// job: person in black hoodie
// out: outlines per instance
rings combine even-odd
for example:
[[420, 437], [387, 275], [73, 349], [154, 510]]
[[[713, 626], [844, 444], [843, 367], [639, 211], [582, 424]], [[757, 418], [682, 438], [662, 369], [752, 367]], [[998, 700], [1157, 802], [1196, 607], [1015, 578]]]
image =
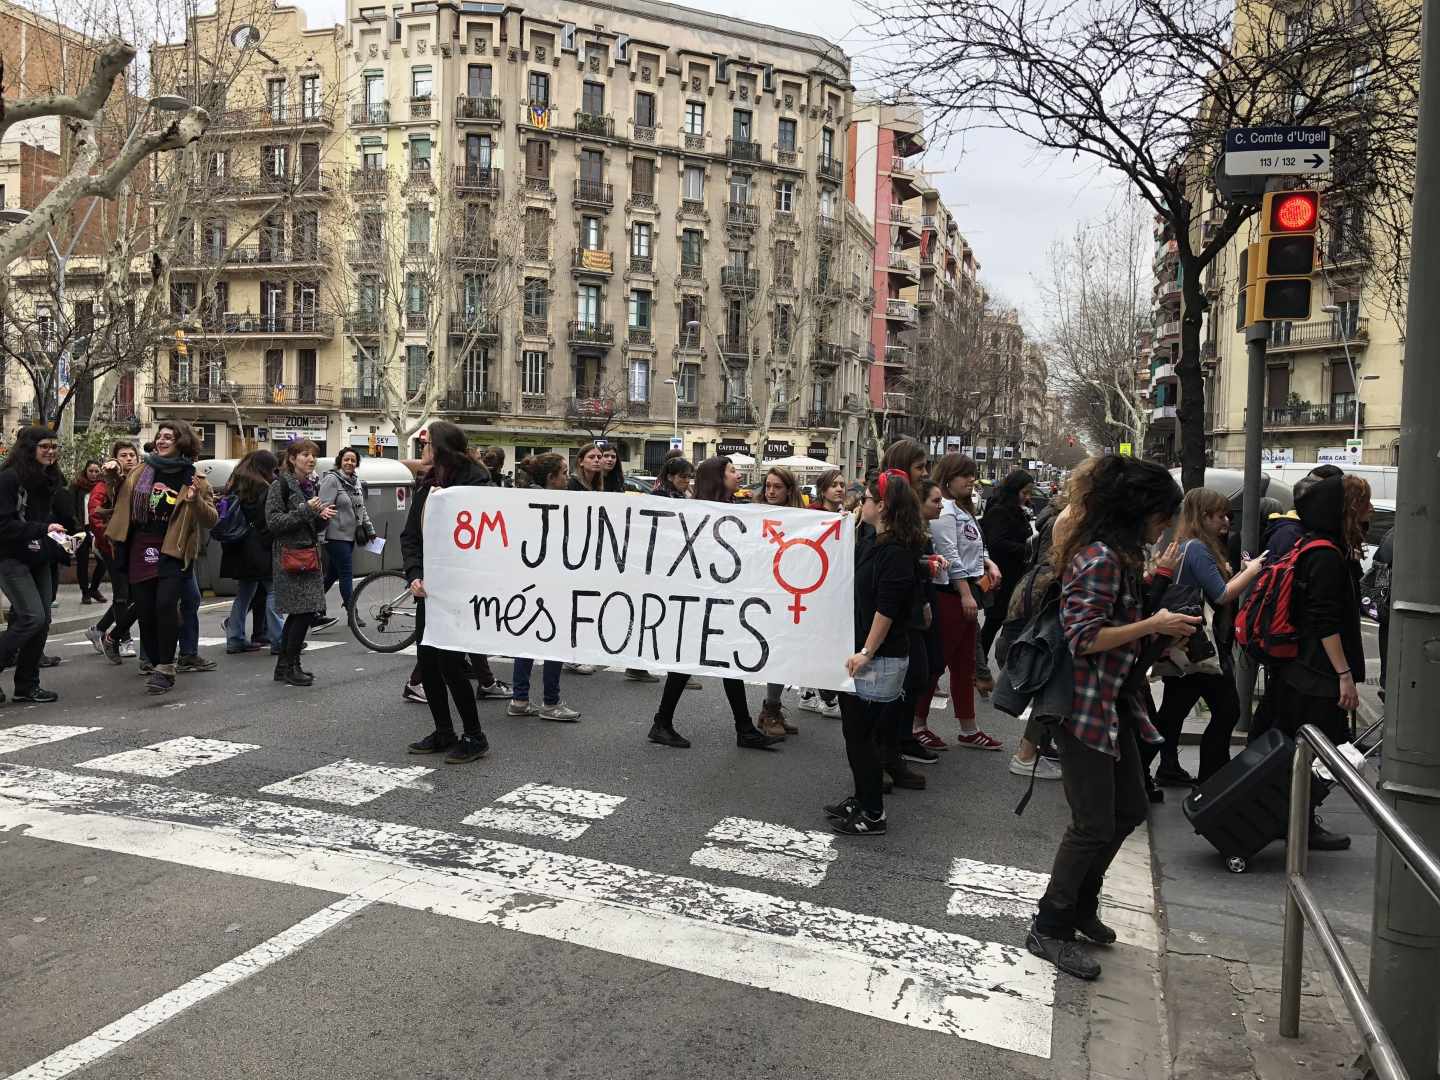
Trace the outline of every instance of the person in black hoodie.
[[993, 644], [1006, 617], [1013, 589], [1025, 573], [1031, 538], [1030, 523], [1022, 504], [1033, 488], [1033, 476], [1023, 469], [1016, 469], [1007, 474], [996, 487], [985, 507], [982, 524], [987, 550], [1000, 570], [1001, 578], [980, 635], [981, 652], [987, 661]]
[[[1303, 724], [1314, 724], [1336, 745], [1350, 741], [1350, 714], [1358, 705], [1357, 685], [1365, 680], [1365, 660], [1360, 624], [1359, 559], [1372, 510], [1368, 482], [1355, 476], [1330, 476], [1305, 488], [1295, 502], [1304, 533], [1301, 545], [1314, 538], [1330, 542], [1304, 551], [1296, 562], [1291, 614], [1300, 636], [1296, 660], [1277, 665], [1272, 718], [1276, 727], [1293, 738]], [[1350, 838], [1326, 830], [1312, 817], [1309, 847], [1323, 851], [1349, 848]]]
[[[445, 763], [465, 763], [484, 757], [490, 746], [480, 725], [476, 700], [467, 676], [464, 653], [440, 649], [423, 644], [425, 621], [425, 586], [423, 525], [427, 500], [434, 491], [450, 487], [490, 485], [490, 476], [484, 466], [469, 457], [466, 437], [461, 429], [450, 422], [436, 421], [429, 424], [424, 460], [428, 468], [417, 484], [401, 536], [402, 558], [412, 594], [417, 598], [416, 628], [417, 652], [422, 684], [435, 726], [432, 733], [408, 746], [411, 754], [446, 753]], [[447, 700], [447, 692], [459, 712], [464, 734], [457, 739]]]
[[[265, 647], [246, 638], [246, 627], [255, 594], [269, 594], [273, 578], [272, 537], [267, 528], [266, 501], [278, 467], [277, 459], [271, 451], [262, 449], [249, 452], [238, 462], [230, 477], [226, 492], [228, 498], [237, 499], [249, 530], [241, 540], [222, 544], [220, 575], [237, 580], [237, 589], [225, 627], [227, 638], [226, 653], [233, 654], [257, 651]], [[266, 605], [268, 633], [278, 649], [284, 626], [271, 606]]]
[[56, 434], [47, 427], [23, 427], [0, 469], [0, 585], [11, 608], [11, 620], [0, 639], [0, 670], [15, 667], [14, 701], [49, 704], [59, 696], [39, 686], [39, 670], [48, 634], [54, 590], [53, 564], [60, 558], [63, 549], [47, 537], [77, 531], [63, 492], [64, 479], [56, 463], [60, 448]]

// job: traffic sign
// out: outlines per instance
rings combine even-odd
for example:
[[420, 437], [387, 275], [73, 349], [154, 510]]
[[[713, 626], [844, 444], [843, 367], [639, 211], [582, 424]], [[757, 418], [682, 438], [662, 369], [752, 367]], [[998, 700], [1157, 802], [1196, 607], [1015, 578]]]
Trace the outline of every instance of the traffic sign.
[[1290, 175], [1308, 177], [1328, 175], [1331, 170], [1330, 133], [1327, 127], [1263, 127], [1227, 129], [1225, 138], [1224, 170], [1229, 176], [1256, 175]]

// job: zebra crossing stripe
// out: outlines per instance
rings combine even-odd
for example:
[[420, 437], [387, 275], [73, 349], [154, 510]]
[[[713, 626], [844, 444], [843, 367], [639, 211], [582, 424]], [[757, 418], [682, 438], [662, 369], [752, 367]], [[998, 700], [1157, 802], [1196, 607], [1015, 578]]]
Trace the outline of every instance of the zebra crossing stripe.
[[0, 730], [0, 755], [6, 754], [100, 730], [100, 727], [70, 726], [35, 724], [26, 724]]
[[260, 788], [262, 793], [354, 806], [368, 803], [397, 788], [408, 786], [434, 770], [421, 766], [399, 767], [374, 765], [343, 759], [336, 762]]
[[185, 736], [79, 763], [81, 768], [159, 778], [169, 777], [194, 767], [217, 763], [247, 752], [261, 748], [255, 744], [247, 744]]
[[624, 801], [625, 797], [584, 790], [559, 787], [537, 783], [529, 783], [500, 797], [495, 804], [470, 814], [461, 823], [471, 826], [570, 841], [582, 836], [592, 823], [609, 816]]
[[992, 864], [964, 858], [954, 858], [950, 867], [948, 883], [954, 890], [947, 907], [948, 915], [1022, 919], [1034, 913], [1036, 905], [1048, 885], [1049, 875], [1011, 866]]
[[1020, 947], [749, 890], [461, 834], [339, 814], [325, 809], [206, 794], [108, 776], [87, 776], [0, 762], [0, 828], [25, 827], [29, 836], [349, 895], [403, 869], [413, 880], [381, 902], [496, 926], [748, 986], [1042, 1058], [1050, 1056], [1056, 970]]
[[726, 817], [707, 833], [708, 844], [690, 856], [691, 865], [812, 888], [822, 881], [830, 864], [839, 854], [833, 849], [833, 834], [817, 831], [803, 831], [779, 825], [736, 817]]

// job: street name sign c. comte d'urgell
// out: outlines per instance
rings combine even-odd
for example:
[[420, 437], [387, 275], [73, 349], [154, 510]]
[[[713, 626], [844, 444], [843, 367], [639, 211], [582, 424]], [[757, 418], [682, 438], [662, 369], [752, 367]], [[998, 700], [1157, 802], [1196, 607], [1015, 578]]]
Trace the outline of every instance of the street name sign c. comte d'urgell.
[[1226, 131], [1225, 141], [1224, 172], [1232, 177], [1251, 175], [1289, 175], [1309, 178], [1329, 175], [1331, 168], [1330, 133], [1327, 127], [1281, 127], [1232, 128]]

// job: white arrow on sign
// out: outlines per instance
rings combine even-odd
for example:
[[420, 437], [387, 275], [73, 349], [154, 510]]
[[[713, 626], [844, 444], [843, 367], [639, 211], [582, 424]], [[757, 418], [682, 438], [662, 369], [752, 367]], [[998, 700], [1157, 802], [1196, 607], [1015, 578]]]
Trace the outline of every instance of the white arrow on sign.
[[1224, 156], [1225, 172], [1230, 176], [1255, 175], [1292, 175], [1309, 177], [1327, 175], [1331, 172], [1331, 151], [1326, 149], [1252, 150], [1227, 152]]

